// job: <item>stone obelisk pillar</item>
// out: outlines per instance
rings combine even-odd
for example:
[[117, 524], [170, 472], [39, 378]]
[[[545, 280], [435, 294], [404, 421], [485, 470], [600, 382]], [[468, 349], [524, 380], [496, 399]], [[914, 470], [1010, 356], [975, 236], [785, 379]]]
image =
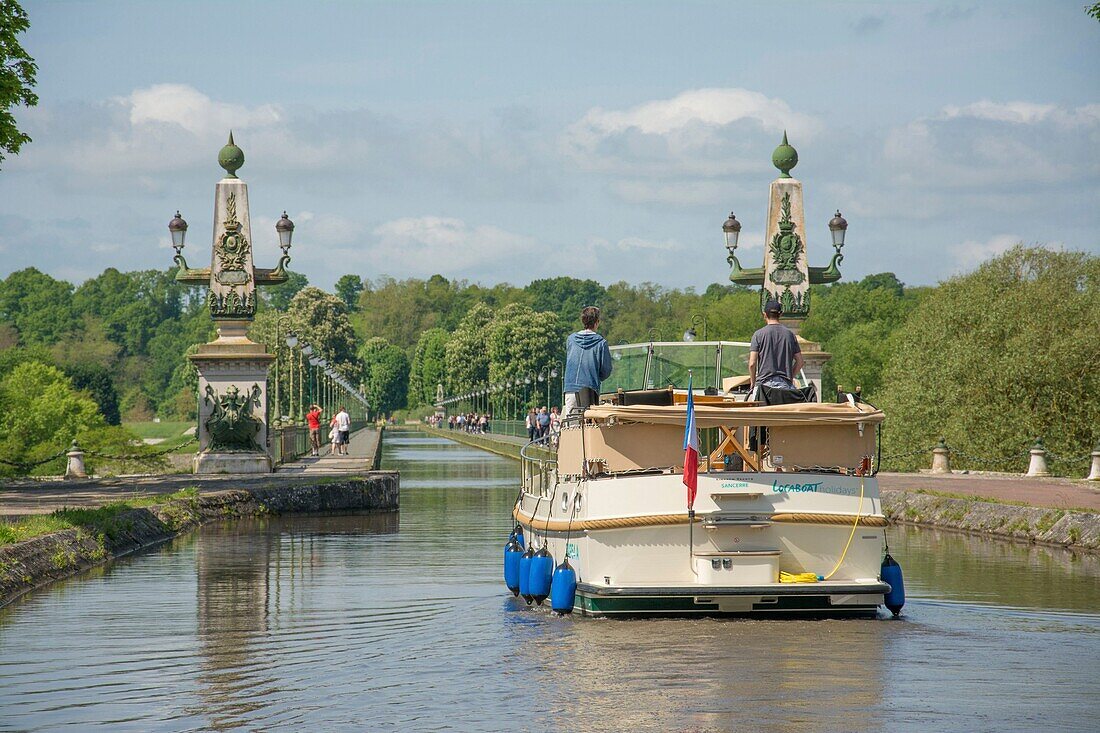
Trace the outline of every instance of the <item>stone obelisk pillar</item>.
[[246, 333], [256, 313], [256, 271], [253, 260], [247, 185], [235, 175], [245, 157], [230, 135], [229, 142], [219, 153], [219, 163], [226, 171], [226, 176], [216, 184], [213, 236], [213, 252], [209, 276], [208, 304], [217, 329], [217, 338], [189, 357], [199, 372], [198, 434], [199, 450], [194, 459], [194, 473], [266, 473], [272, 471], [272, 461], [268, 451], [267, 398], [267, 378], [269, 366], [275, 358], [264, 346], [251, 341]]
[[773, 163], [780, 171], [780, 176], [771, 183], [766, 229], [763, 283], [760, 294], [762, 307], [768, 300], [777, 300], [782, 306], [782, 322], [798, 336], [805, 363], [803, 369], [808, 380], [813, 383], [820, 402], [822, 371], [831, 354], [824, 352], [819, 344], [804, 340], [799, 334], [802, 321], [808, 316], [810, 307], [810, 268], [808, 263], [802, 182], [789, 174], [798, 162], [797, 151], [789, 144], [785, 132], [783, 140], [773, 153]]

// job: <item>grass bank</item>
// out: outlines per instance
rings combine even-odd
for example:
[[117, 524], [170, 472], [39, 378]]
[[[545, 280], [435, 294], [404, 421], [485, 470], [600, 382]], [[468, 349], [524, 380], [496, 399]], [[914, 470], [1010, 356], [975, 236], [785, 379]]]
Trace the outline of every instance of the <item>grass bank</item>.
[[0, 527], [0, 606], [6, 605], [28, 591], [120, 557], [163, 542], [210, 521], [271, 514], [355, 511], [386, 512], [399, 509], [398, 474], [380, 471], [359, 476], [339, 477], [274, 477], [261, 484], [241, 486], [239, 478], [228, 477], [219, 484], [204, 483], [202, 492], [190, 486], [172, 494], [136, 498], [87, 509], [61, 509], [47, 515], [34, 516]]
[[86, 533], [93, 537], [115, 537], [125, 525], [127, 513], [134, 509], [145, 508], [172, 502], [195, 499], [198, 495], [198, 487], [191, 487], [169, 494], [140, 497], [114, 502], [95, 508], [63, 508], [48, 514], [28, 516], [15, 522], [0, 524], [0, 547], [23, 542], [52, 533], [70, 530]]

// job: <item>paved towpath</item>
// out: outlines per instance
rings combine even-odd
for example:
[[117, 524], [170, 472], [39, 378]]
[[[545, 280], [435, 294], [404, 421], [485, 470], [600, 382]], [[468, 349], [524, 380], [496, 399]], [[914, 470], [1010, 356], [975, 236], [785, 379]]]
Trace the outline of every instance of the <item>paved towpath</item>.
[[201, 493], [286, 483], [307, 484], [318, 477], [367, 473], [372, 470], [379, 444], [379, 432], [370, 427], [353, 434], [349, 449], [349, 457], [325, 456], [317, 458], [307, 458], [280, 466], [275, 474], [205, 475], [178, 474], [155, 476], [135, 476], [63, 481], [12, 480], [0, 483], [0, 521], [11, 520], [30, 514], [46, 514], [61, 508], [93, 507], [134, 498], [168, 494], [194, 486]]
[[1033, 506], [1100, 511], [1100, 482], [1088, 482], [1057, 478], [1030, 478], [1022, 476], [979, 474], [955, 474], [947, 475], [884, 473], [878, 474], [880, 489], [885, 492], [922, 490], [971, 496], [1003, 501], [1022, 502]]
[[371, 428], [358, 431], [351, 436], [347, 456], [330, 455], [331, 445], [322, 445], [322, 455], [318, 457], [307, 456], [280, 466], [275, 470], [277, 474], [329, 475], [367, 471], [371, 470], [375, 464], [379, 443], [379, 431]]

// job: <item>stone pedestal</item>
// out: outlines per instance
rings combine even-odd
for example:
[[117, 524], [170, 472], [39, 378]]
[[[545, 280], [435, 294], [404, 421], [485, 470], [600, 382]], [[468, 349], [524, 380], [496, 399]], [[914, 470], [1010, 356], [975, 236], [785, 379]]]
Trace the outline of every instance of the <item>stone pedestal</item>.
[[803, 372], [808, 380], [814, 384], [817, 395], [818, 402], [823, 401], [822, 388], [822, 374], [824, 365], [832, 357], [830, 353], [822, 351], [820, 344], [808, 341], [797, 335], [797, 329], [791, 329], [795, 330], [804, 360]]
[[949, 450], [946, 445], [942, 437], [932, 451], [933, 455], [931, 471], [932, 474], [948, 474], [952, 473], [950, 466]]
[[64, 477], [66, 480], [87, 478], [84, 460], [85, 454], [74, 439], [70, 448], [66, 455], [67, 459], [66, 471]]
[[1047, 463], [1047, 452], [1040, 438], [1037, 438], [1034, 444], [1030, 450], [1030, 458], [1028, 470], [1025, 475], [1029, 477], [1046, 477], [1051, 475]]
[[198, 433], [199, 449], [192, 466], [196, 474], [225, 473], [270, 473], [273, 469], [268, 446], [267, 401], [267, 373], [274, 358], [263, 346], [248, 339], [246, 333], [248, 321], [219, 321], [219, 336], [215, 341], [204, 345], [190, 358], [199, 373]]

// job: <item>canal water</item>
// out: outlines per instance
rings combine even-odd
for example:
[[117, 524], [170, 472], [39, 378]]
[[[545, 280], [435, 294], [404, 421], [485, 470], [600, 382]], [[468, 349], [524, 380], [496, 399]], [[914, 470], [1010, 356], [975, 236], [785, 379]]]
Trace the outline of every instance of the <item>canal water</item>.
[[157, 549], [32, 594], [0, 612], [0, 730], [190, 731], [194, 730], [601, 731], [1010, 731], [1100, 730], [1100, 561], [1096, 558], [927, 530], [891, 529], [891, 550], [904, 566], [909, 600], [902, 620], [600, 620], [552, 617], [546, 610], [529, 610], [504, 591], [499, 564], [517, 483], [517, 463], [420, 433], [389, 433], [383, 463], [401, 471], [401, 513], [383, 516], [281, 517], [213, 525]]

